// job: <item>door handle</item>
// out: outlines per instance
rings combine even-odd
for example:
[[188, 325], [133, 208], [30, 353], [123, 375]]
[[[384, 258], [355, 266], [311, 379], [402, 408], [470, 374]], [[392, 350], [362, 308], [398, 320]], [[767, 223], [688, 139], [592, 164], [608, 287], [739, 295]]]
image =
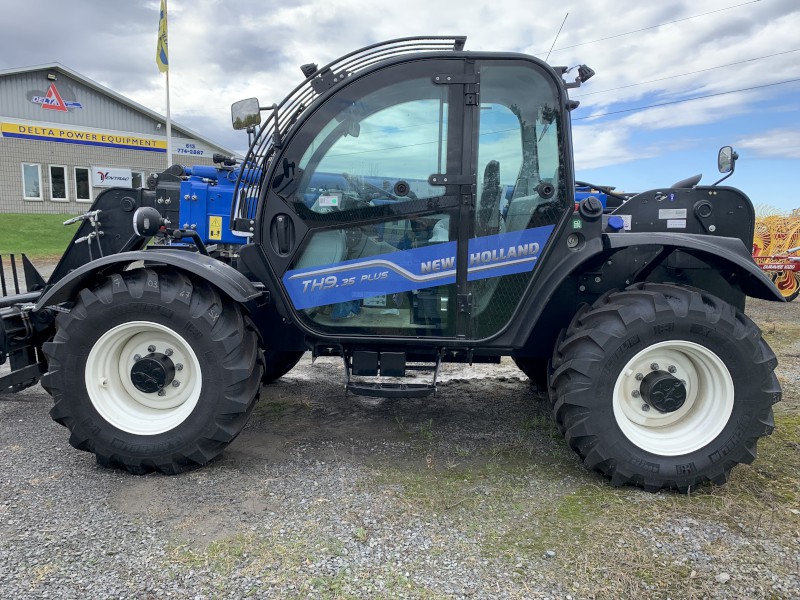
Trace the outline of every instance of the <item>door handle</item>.
[[278, 215], [275, 219], [278, 250], [280, 254], [288, 254], [289, 250], [289, 218], [285, 215]]

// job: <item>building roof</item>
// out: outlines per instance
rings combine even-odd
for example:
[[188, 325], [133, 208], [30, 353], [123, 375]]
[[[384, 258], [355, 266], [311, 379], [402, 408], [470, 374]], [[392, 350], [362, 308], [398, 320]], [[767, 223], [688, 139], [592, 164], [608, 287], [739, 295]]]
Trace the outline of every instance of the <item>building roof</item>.
[[[59, 72], [72, 78], [102, 94], [107, 95], [122, 104], [151, 118], [155, 121], [166, 124], [166, 117], [136, 102], [57, 62], [0, 70], [0, 77], [8, 75], [22, 74], [35, 71], [48, 70]], [[238, 155], [238, 153], [206, 137], [201, 134], [171, 120], [171, 126], [174, 134], [175, 130], [187, 136], [222, 150], [225, 155]]]

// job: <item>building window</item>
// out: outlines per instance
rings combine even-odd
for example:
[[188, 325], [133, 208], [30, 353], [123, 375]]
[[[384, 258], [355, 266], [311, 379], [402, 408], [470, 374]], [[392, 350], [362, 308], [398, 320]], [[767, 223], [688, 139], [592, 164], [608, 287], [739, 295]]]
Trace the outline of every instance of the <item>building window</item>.
[[22, 163], [23, 191], [23, 196], [25, 200], [42, 200], [41, 177], [41, 168], [39, 164], [27, 163]]
[[93, 202], [91, 180], [89, 168], [81, 167], [75, 167], [74, 172], [75, 176], [76, 196], [76, 200], [79, 202]]
[[67, 186], [67, 170], [65, 166], [61, 165], [49, 165], [49, 171], [51, 198], [54, 201], [68, 201]]
[[132, 175], [131, 186], [134, 189], [144, 187], [144, 172], [140, 171], [132, 171]]

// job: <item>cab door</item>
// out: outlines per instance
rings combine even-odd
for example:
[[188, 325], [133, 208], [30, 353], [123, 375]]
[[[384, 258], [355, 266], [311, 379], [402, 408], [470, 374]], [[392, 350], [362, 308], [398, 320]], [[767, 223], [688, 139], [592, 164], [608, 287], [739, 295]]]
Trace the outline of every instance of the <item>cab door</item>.
[[556, 81], [541, 63], [521, 58], [476, 61], [480, 92], [474, 116], [476, 122], [472, 168], [477, 180], [474, 210], [470, 216], [471, 231], [466, 251], [467, 291], [470, 309], [467, 336], [474, 339], [489, 338], [502, 331], [511, 321], [515, 311], [525, 296], [534, 293], [534, 279], [539, 261], [553, 236], [556, 226], [573, 210], [566, 180], [569, 151], [563, 126], [565, 116]]
[[563, 105], [555, 75], [538, 61], [519, 57], [477, 59], [422, 59], [391, 65], [359, 77], [311, 108], [276, 160], [277, 167], [269, 183], [260, 240], [301, 325], [322, 336], [373, 335], [388, 337], [487, 339], [499, 333], [509, 324], [519, 304], [531, 292], [539, 260], [545, 252], [556, 227], [573, 210], [566, 180], [568, 161]]
[[474, 179], [468, 168], [472, 160], [470, 148], [465, 153], [464, 132], [471, 138], [471, 121], [466, 121], [465, 83], [458, 83], [466, 65], [464, 59], [421, 59], [389, 66], [358, 77], [303, 115], [303, 120], [275, 159], [277, 167], [268, 185], [259, 241], [267, 254], [287, 300], [301, 325], [317, 335], [332, 337], [372, 335], [421, 338], [455, 337], [467, 330], [468, 314], [456, 309], [460, 291], [463, 296], [466, 279], [462, 274], [459, 291], [457, 272], [459, 234], [465, 244], [468, 231], [458, 226], [463, 212], [463, 183]]

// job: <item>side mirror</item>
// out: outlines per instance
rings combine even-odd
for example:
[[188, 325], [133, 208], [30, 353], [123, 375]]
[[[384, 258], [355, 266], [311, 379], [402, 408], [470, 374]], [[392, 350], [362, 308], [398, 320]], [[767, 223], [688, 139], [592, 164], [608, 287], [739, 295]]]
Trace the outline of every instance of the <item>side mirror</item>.
[[738, 153], [735, 152], [731, 146], [725, 146], [720, 149], [718, 155], [718, 171], [723, 174], [732, 173], [735, 168], [735, 162], [738, 157]]
[[715, 186], [717, 185], [732, 175], [735, 169], [735, 162], [739, 157], [737, 152], [735, 152], [731, 146], [725, 146], [720, 149], [718, 155], [718, 169], [724, 176], [713, 184]]
[[233, 129], [238, 130], [246, 129], [250, 127], [260, 125], [261, 123], [260, 108], [260, 104], [257, 98], [250, 98], [233, 103], [231, 107], [231, 112]]

